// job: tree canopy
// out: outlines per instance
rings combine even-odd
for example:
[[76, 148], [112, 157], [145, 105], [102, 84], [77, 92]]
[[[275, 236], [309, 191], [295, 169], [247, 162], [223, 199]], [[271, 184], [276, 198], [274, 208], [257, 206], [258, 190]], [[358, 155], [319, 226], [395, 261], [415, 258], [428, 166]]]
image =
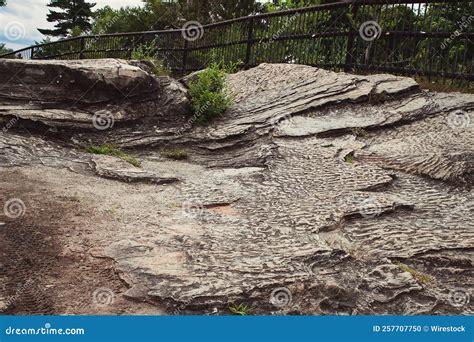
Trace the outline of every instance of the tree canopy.
[[92, 8], [97, 4], [93, 3], [89, 3], [85, 0], [53, 0], [46, 6], [53, 8], [58, 8], [60, 11], [51, 10], [47, 16], [47, 22], [56, 22], [55, 29], [38, 29], [42, 34], [50, 36], [63, 36], [63, 37], [71, 35], [75, 32], [86, 32], [92, 29], [91, 19], [93, 16]]
[[13, 52], [13, 50], [6, 47], [4, 43], [0, 43], [0, 55], [2, 55]]

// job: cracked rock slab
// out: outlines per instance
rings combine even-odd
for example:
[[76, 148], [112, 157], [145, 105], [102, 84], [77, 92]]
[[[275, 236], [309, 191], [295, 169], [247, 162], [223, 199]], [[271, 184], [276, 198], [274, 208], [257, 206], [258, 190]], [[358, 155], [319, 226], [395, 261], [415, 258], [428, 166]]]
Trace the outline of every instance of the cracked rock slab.
[[130, 183], [136, 183], [140, 182], [142, 183], [165, 184], [174, 183], [179, 181], [179, 179], [165, 174], [161, 175], [135, 167], [124, 161], [114, 157], [106, 156], [97, 156], [92, 158], [93, 168], [96, 174], [105, 178], [115, 179]]

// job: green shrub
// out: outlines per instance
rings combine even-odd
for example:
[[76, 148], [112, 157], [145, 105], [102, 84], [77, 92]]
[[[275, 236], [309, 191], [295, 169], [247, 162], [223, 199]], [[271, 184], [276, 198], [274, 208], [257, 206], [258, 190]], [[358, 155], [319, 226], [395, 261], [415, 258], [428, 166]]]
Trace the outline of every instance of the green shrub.
[[165, 65], [157, 53], [152, 43], [148, 45], [141, 45], [137, 47], [132, 51], [131, 58], [132, 60], [136, 60], [148, 62], [152, 65], [152, 69], [154, 74], [158, 76], [163, 76], [171, 74], [169, 70]]
[[212, 63], [210, 67], [198, 74], [198, 79], [190, 82], [189, 87], [189, 93], [191, 97], [191, 102], [194, 110], [197, 123], [202, 124], [208, 123], [211, 119], [221, 115], [231, 106], [232, 102], [231, 96], [229, 95], [227, 83], [227, 68], [220, 63]]

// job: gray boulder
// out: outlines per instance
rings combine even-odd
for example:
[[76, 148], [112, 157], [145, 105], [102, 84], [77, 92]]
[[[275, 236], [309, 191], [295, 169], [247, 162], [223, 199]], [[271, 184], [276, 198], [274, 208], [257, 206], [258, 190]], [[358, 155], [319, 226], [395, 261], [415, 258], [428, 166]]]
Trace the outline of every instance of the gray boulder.
[[146, 118], [158, 121], [174, 116], [178, 121], [188, 114], [189, 106], [185, 88], [178, 82], [168, 77], [157, 77], [143, 68], [123, 60], [111, 59], [71, 61], [49, 61], [11, 60], [0, 60], [0, 116], [15, 116], [21, 119], [39, 121], [47, 125], [80, 128], [95, 128], [101, 130], [111, 128], [114, 123], [137, 120]]

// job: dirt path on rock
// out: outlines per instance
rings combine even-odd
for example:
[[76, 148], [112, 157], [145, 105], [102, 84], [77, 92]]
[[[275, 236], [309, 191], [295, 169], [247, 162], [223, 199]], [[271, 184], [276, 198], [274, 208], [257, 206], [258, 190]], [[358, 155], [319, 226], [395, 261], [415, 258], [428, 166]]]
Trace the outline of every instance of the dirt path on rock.
[[132, 302], [120, 295], [126, 290], [126, 286], [116, 273], [111, 260], [90, 257], [89, 251], [93, 246], [90, 240], [84, 232], [95, 229], [87, 224], [97, 213], [93, 208], [77, 198], [66, 193], [57, 193], [58, 189], [52, 189], [47, 182], [41, 182], [38, 177], [32, 177], [19, 170], [0, 170], [1, 206], [8, 200], [19, 199], [25, 204], [24, 215], [16, 220], [0, 215], [0, 252], [0, 277], [2, 284], [0, 288], [0, 309], [3, 314], [22, 315], [86, 314], [90, 315], [145, 314], [163, 314], [158, 308], [145, 303]]

